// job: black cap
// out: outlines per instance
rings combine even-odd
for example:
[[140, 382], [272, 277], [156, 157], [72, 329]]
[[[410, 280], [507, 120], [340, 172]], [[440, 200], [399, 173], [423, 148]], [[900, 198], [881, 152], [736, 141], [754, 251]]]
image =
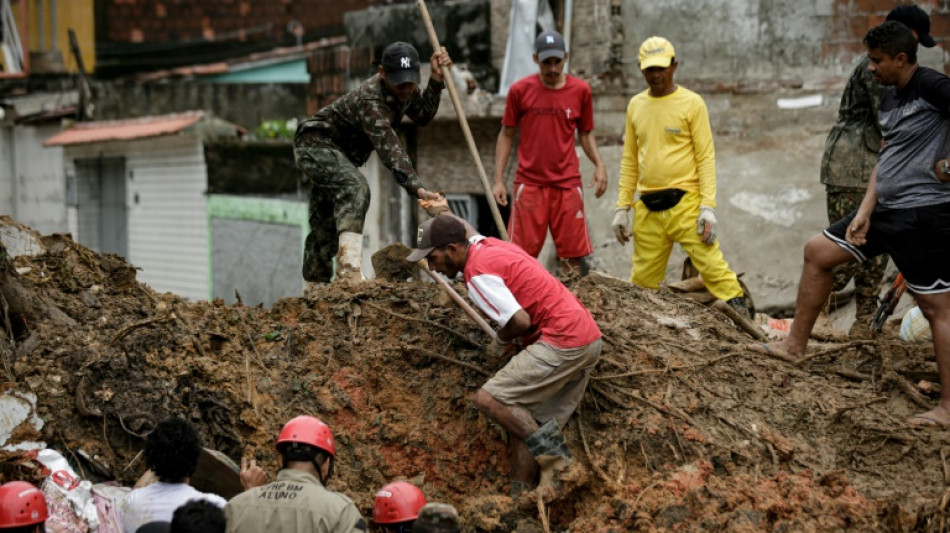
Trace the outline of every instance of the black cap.
[[551, 57], [556, 57], [562, 59], [565, 57], [566, 45], [562, 35], [555, 31], [545, 31], [536, 37], [535, 52], [538, 57], [538, 61], [542, 62]]
[[411, 45], [404, 42], [394, 42], [386, 47], [382, 54], [381, 65], [386, 73], [387, 78], [390, 83], [394, 85], [398, 85], [409, 82], [419, 84], [420, 82], [420, 61], [418, 51]]
[[937, 44], [930, 35], [930, 30], [931, 26], [928, 14], [916, 5], [899, 5], [890, 11], [885, 20], [900, 22], [915, 32], [918, 38], [918, 42], [925, 47], [933, 47]]
[[439, 215], [422, 223], [419, 228], [418, 248], [412, 251], [406, 260], [410, 262], [416, 262], [428, 256], [434, 248], [445, 246], [452, 243], [465, 241], [466, 230], [464, 225], [457, 217], [450, 215]]
[[457, 512], [454, 507], [448, 504], [432, 502], [434, 503], [428, 503], [420, 509], [418, 517], [413, 526], [412, 530], [417, 533], [457, 533], [460, 531], [459, 526], [459, 517]]

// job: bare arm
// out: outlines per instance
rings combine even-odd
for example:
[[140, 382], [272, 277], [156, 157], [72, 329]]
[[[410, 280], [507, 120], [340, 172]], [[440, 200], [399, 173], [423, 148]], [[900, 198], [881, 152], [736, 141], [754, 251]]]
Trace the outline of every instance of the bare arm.
[[504, 181], [504, 172], [512, 150], [514, 136], [517, 128], [507, 126], [503, 126], [500, 132], [496, 143], [494, 183], [492, 192], [496, 202], [500, 205], [507, 206], [507, 193]]
[[523, 308], [513, 314], [504, 327], [498, 330], [498, 336], [500, 341], [508, 342], [520, 336], [527, 331], [531, 326], [531, 317]]
[[607, 187], [607, 174], [606, 167], [601, 159], [597, 146], [596, 140], [592, 132], [580, 132], [580, 142], [581, 146], [588, 158], [595, 166], [595, 171], [589, 184], [588, 187], [596, 186], [595, 191], [595, 197], [599, 198], [603, 195]]

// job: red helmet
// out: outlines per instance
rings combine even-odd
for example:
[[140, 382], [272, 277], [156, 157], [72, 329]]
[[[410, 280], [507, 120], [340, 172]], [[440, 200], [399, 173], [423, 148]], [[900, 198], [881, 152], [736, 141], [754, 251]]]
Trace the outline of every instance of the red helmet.
[[413, 484], [403, 481], [389, 483], [376, 493], [374, 505], [374, 521], [378, 524], [400, 523], [414, 520], [418, 517], [420, 509], [427, 503], [422, 491]]
[[48, 511], [46, 501], [42, 492], [33, 485], [24, 481], [13, 481], [0, 486], [0, 528], [20, 527], [44, 523], [48, 517]]
[[331, 457], [335, 456], [334, 438], [330, 429], [324, 422], [317, 418], [305, 415], [297, 417], [287, 422], [278, 436], [276, 443], [278, 450], [283, 442], [294, 442], [313, 446], [328, 453]]

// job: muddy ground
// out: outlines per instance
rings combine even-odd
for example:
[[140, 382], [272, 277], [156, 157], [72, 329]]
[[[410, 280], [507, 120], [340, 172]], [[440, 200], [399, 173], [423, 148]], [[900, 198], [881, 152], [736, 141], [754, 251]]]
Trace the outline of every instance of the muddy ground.
[[[352, 497], [369, 517], [374, 491], [400, 476], [420, 484], [430, 501], [449, 501], [459, 509], [466, 531], [542, 531], [538, 511], [520, 511], [508, 496], [505, 434], [474, 409], [470, 396], [501, 363], [481, 353], [487, 337], [433, 283], [372, 280], [352, 289], [328, 284], [303, 297], [281, 300], [269, 310], [214, 302], [187, 302], [172, 294], [159, 294], [135, 281], [135, 269], [113, 255], [98, 255], [63, 236], [48, 236], [46, 255], [16, 259], [5, 283], [21, 284], [36, 298], [63, 312], [23, 314], [4, 300], [0, 344], [5, 388], [34, 391], [45, 426], [39, 436], [22, 427], [18, 439], [40, 438], [75, 461], [86, 477], [132, 483], [145, 469], [137, 455], [150, 428], [167, 415], [180, 414], [195, 422], [206, 444], [236, 459], [258, 456], [271, 473], [277, 469], [273, 440], [286, 419], [306, 412], [328, 421], [337, 438], [337, 464], [331, 487]], [[796, 366], [745, 350], [752, 339], [722, 314], [665, 290], [649, 291], [597, 274], [563, 280], [590, 309], [605, 335], [604, 352], [588, 392], [565, 434], [587, 476], [568, 498], [548, 506], [551, 531], [939, 531], [948, 525], [950, 432], [910, 427], [902, 419], [930, 407], [937, 393], [917, 383], [937, 381], [931, 346], [904, 343], [889, 333], [876, 340], [831, 345], [815, 342], [808, 360]], [[14, 453], [1, 453], [0, 481], [39, 476], [33, 462]], [[79, 450], [99, 459], [107, 475], [96, 474]]]

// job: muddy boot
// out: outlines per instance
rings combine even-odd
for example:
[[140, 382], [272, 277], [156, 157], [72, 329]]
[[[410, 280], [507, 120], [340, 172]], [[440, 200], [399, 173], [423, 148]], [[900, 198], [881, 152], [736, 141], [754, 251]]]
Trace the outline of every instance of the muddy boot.
[[563, 496], [563, 487], [557, 475], [572, 464], [572, 454], [556, 421], [552, 419], [524, 440], [525, 445], [538, 463], [540, 467], [539, 480], [536, 492], [538, 497], [543, 497], [545, 501], [555, 500]]
[[341, 232], [339, 235], [339, 250], [336, 258], [337, 270], [335, 282], [359, 282], [363, 280], [361, 270], [363, 235], [358, 233], [350, 232]]

